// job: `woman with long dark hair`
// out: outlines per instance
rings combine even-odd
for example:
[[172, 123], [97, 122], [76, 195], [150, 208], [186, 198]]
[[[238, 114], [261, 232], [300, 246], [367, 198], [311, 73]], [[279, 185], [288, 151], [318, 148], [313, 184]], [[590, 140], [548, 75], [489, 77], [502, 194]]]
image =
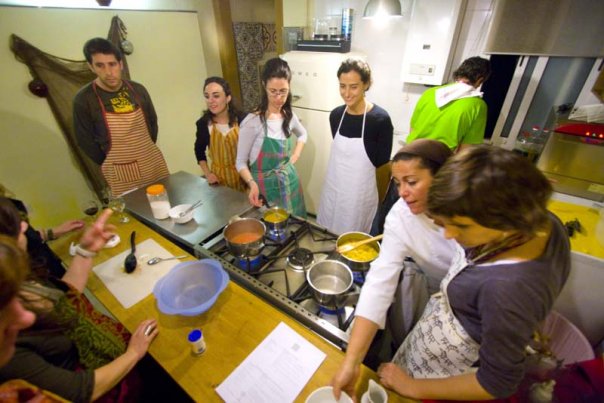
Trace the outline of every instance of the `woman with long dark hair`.
[[[246, 188], [239, 175], [235, 166], [239, 133], [239, 125], [246, 115], [237, 109], [233, 102], [230, 84], [223, 78], [214, 76], [206, 79], [204, 85], [204, 96], [207, 107], [202, 116], [196, 123], [196, 129], [195, 154], [201, 169], [210, 185], [224, 185], [243, 192]], [[208, 156], [212, 164], [208, 165]]]
[[[261, 76], [264, 89], [261, 102], [255, 112], [248, 115], [242, 123], [237, 153], [237, 169], [243, 180], [249, 187], [249, 200], [252, 205], [261, 206], [259, 195], [264, 195], [269, 203], [285, 208], [289, 213], [306, 218], [306, 212], [301, 184], [294, 164], [299, 158], [307, 138], [306, 130], [292, 110], [290, 89], [291, 73], [287, 62], [279, 58], [272, 58], [265, 65]], [[293, 133], [296, 137], [296, 142], [294, 147], [290, 138]]]

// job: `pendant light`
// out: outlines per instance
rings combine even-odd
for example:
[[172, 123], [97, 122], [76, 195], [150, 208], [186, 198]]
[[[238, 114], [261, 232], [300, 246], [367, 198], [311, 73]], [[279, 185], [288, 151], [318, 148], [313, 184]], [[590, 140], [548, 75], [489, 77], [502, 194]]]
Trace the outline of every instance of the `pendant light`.
[[398, 17], [402, 16], [402, 12], [400, 2], [399, 0], [369, 0], [364, 10], [363, 17], [364, 18], [380, 17], [385, 16]]

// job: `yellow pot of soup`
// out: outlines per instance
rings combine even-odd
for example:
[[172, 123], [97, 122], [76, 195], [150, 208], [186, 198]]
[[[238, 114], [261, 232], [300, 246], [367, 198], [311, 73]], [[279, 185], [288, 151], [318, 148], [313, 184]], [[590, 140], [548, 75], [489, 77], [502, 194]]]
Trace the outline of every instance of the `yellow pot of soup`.
[[[378, 241], [374, 241], [367, 244], [362, 245], [350, 251], [340, 254], [340, 259], [344, 262], [354, 271], [365, 271], [369, 269], [370, 263], [378, 257], [380, 250], [380, 245]], [[337, 240], [337, 246], [338, 248], [347, 244], [371, 238], [371, 235], [360, 232], [349, 232], [341, 235]]]

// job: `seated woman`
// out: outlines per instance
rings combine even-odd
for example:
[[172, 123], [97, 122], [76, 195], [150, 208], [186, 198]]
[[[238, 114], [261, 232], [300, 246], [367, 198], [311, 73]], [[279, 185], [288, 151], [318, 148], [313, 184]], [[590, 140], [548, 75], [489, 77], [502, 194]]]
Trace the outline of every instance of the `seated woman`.
[[[445, 145], [435, 140], [420, 139], [403, 147], [392, 159], [392, 179], [396, 186], [399, 198], [387, 216], [380, 255], [371, 265], [355, 312], [355, 319], [344, 362], [332, 382], [336, 389], [344, 388], [348, 393], [352, 393], [359, 373], [359, 369], [379, 328], [384, 328], [387, 321], [387, 314], [395, 295], [403, 297], [396, 305], [402, 307], [404, 311], [398, 311], [398, 320], [406, 330], [397, 325], [396, 332], [401, 333], [392, 335], [395, 340], [400, 339], [399, 344], [423, 311], [429, 294], [437, 291], [439, 283], [443, 278], [451, 262], [456, 249], [456, 242], [445, 240], [441, 229], [425, 214], [428, 193], [433, 177], [452, 154], [451, 150]], [[407, 280], [422, 276], [420, 286], [426, 289], [406, 287]], [[408, 258], [413, 259], [415, 265], [409, 265]], [[398, 289], [400, 283], [403, 287], [405, 292]], [[403, 271], [403, 283], [399, 282]], [[417, 267], [422, 273], [416, 273]]]
[[568, 276], [570, 268], [570, 251], [568, 238], [561, 222], [545, 208], [552, 191], [550, 183], [536, 167], [523, 157], [498, 147], [477, 146], [463, 151], [450, 159], [434, 178], [428, 197], [428, 212], [443, 227], [446, 238], [456, 240], [460, 245], [447, 274], [440, 286], [440, 292], [433, 295], [422, 317], [396, 353], [392, 363], [382, 364], [377, 371], [382, 384], [402, 395], [417, 399], [435, 399], [482, 400], [507, 397], [515, 392], [524, 376], [525, 348], [538, 324], [545, 319]]
[[[96, 400], [111, 390], [112, 395], [108, 399], [119, 399], [127, 390], [127, 386], [112, 390], [134, 367], [145, 355], [151, 342], [159, 334], [155, 320], [144, 320], [130, 337], [122, 326], [111, 321], [92, 310], [82, 294], [92, 268], [92, 258], [112, 236], [112, 226], [106, 223], [112, 213], [109, 209], [104, 211], [93, 225], [83, 233], [78, 251], [60, 282], [44, 282], [38, 279], [26, 283], [22, 286], [20, 295], [26, 307], [38, 315], [32, 328], [22, 333], [17, 340], [16, 354], [0, 371], [0, 381], [22, 379], [71, 401], [85, 401]], [[9, 200], [0, 197], [0, 233], [10, 236], [17, 240], [21, 250], [27, 250], [27, 240], [24, 234], [28, 226], [20, 217], [17, 211]]]
[[[0, 368], [10, 361], [15, 352], [15, 343], [18, 332], [32, 325], [35, 319], [35, 315], [24, 308], [18, 297], [18, 292], [28, 273], [28, 262], [26, 253], [21, 250], [14, 239], [5, 235], [0, 235]], [[64, 402], [66, 401], [51, 393], [44, 391], [39, 388], [24, 381], [16, 379], [0, 383], [0, 401], [5, 402], [19, 402], [24, 400], [43, 403], [56, 402]]]
[[[84, 221], [80, 220], [68, 220], [57, 226], [48, 229], [36, 230], [30, 224], [25, 234], [27, 241], [27, 249], [30, 259], [39, 271], [35, 274], [40, 277], [44, 277], [53, 276], [59, 278], [65, 274], [65, 270], [60, 259], [56, 256], [48, 246], [47, 242], [54, 240], [70, 232], [79, 230], [84, 227]], [[24, 221], [29, 222], [28, 212], [25, 204], [21, 201], [14, 198], [12, 194], [0, 183], [0, 197], [8, 197], [19, 211]]]
[[[220, 77], [210, 77], [205, 80], [204, 87], [204, 96], [207, 107], [202, 116], [196, 123], [196, 129], [195, 154], [201, 169], [210, 185], [224, 185], [240, 191], [245, 191], [246, 187], [242, 181], [235, 166], [239, 133], [239, 125], [246, 115], [239, 112], [232, 101], [231, 89], [227, 81]], [[211, 161], [211, 167], [208, 163], [208, 156]]]

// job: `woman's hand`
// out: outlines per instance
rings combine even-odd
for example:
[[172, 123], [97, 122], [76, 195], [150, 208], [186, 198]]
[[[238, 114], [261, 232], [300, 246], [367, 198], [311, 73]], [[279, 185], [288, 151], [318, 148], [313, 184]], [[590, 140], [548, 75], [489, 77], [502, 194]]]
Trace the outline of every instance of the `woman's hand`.
[[156, 320], [152, 319], [141, 322], [135, 332], [133, 333], [129, 342], [127, 350], [135, 354], [138, 360], [142, 359], [148, 350], [151, 343], [159, 333]]
[[77, 230], [83, 228], [85, 224], [83, 220], [69, 220], [51, 229], [56, 239], [64, 235], [69, 232]]
[[411, 377], [402, 369], [395, 364], [391, 363], [381, 363], [377, 372], [381, 384], [387, 388], [391, 389], [404, 396], [409, 396], [409, 392], [408, 388], [414, 379]]
[[219, 185], [220, 183], [220, 181], [218, 177], [212, 172], [211, 172], [206, 175], [206, 178], [208, 182], [208, 184], [213, 185]]
[[80, 246], [92, 252], [97, 252], [103, 248], [107, 242], [113, 235], [116, 227], [111, 224], [107, 224], [107, 221], [114, 211], [110, 209], [105, 209], [93, 224], [93, 225], [87, 228], [80, 240]]
[[333, 388], [334, 397], [339, 401], [341, 390], [345, 392], [356, 401], [356, 396], [354, 391], [356, 383], [360, 374], [360, 366], [345, 360], [337, 372], [332, 379], [331, 384]]
[[295, 164], [299, 158], [300, 156], [300, 154], [294, 152], [290, 158], [290, 162], [293, 164]]
[[248, 183], [250, 188], [249, 190], [248, 197], [250, 204], [251, 204], [256, 207], [260, 207], [263, 205], [261, 200], [259, 198], [259, 189], [257, 184], [254, 180]]

